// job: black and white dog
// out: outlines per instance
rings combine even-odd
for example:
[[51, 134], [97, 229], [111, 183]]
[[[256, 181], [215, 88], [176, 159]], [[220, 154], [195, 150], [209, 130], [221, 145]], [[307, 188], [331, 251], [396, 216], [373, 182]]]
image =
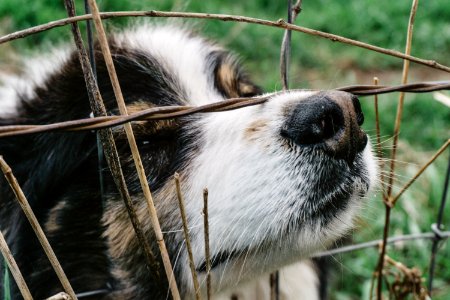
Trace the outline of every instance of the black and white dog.
[[[280, 268], [280, 294], [287, 299], [320, 299], [320, 275], [314, 263], [306, 258], [314, 253], [329, 246], [348, 231], [375, 179], [376, 165], [367, 136], [361, 129], [363, 117], [358, 99], [351, 94], [335, 91], [288, 91], [275, 94], [264, 104], [226, 112], [202, 114], [162, 121], [134, 122], [133, 126], [181, 294], [183, 299], [191, 299], [194, 293], [172, 174], [180, 173], [195, 261], [203, 292], [206, 284], [203, 226], [203, 189], [208, 188], [213, 293], [217, 299], [228, 299], [233, 295], [241, 299], [263, 299], [269, 288], [269, 273]], [[150, 275], [124, 205], [109, 172], [105, 169], [105, 189], [103, 202], [100, 195], [95, 131], [38, 134], [0, 139], [0, 153], [11, 166], [76, 292], [104, 291], [89, 299], [166, 299], [168, 292], [167, 282], [155, 282]], [[110, 37], [110, 46], [129, 113], [157, 106], [180, 105], [198, 106], [235, 97], [255, 96], [263, 92], [253, 83], [230, 53], [213, 43], [173, 25], [139, 25]], [[77, 55], [70, 51], [61, 51], [26, 66], [28, 71], [20, 76], [3, 75], [0, 90], [0, 124], [46, 124], [89, 117], [91, 113], [84, 80]], [[34, 297], [41, 300], [63, 290], [5, 180], [0, 179], [0, 228], [5, 234]], [[132, 198], [154, 253], [159, 253], [142, 192], [122, 127], [115, 127], [113, 131]], [[114, 97], [101, 54], [97, 51], [98, 83], [109, 114], [117, 114]], [[11, 283], [15, 299], [20, 297], [16, 288]]]

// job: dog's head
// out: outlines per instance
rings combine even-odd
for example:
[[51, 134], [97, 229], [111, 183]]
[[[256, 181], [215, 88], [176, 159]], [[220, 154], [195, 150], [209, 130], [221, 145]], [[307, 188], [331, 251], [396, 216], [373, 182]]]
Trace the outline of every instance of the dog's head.
[[[337, 91], [289, 91], [266, 96], [270, 99], [263, 104], [225, 112], [200, 114], [171, 121], [143, 123], [136, 127], [138, 139], [149, 176], [161, 222], [180, 282], [184, 290], [193, 290], [172, 173], [180, 172], [182, 193], [184, 197], [196, 267], [202, 279], [206, 269], [204, 250], [203, 215], [203, 188], [209, 189], [209, 213], [212, 272], [216, 289], [226, 288], [244, 279], [267, 272], [306, 257], [319, 249], [324, 249], [350, 229], [360, 206], [374, 182], [376, 167], [366, 133], [361, 128], [364, 119], [358, 99], [351, 94]], [[179, 45], [176, 38], [170, 41], [170, 49], [177, 49], [176, 53], [158, 52], [160, 62], [171, 74], [172, 86], [176, 86], [188, 104], [202, 104], [239, 96], [254, 96], [260, 91], [240, 69], [231, 55], [200, 39], [190, 37]], [[121, 250], [126, 249], [121, 242], [111, 246], [116, 257], [128, 257]], [[161, 128], [165, 142], [157, 143], [151, 139], [155, 128]], [[140, 195], [141, 220], [149, 224], [145, 202]], [[111, 241], [120, 241], [119, 231], [107, 230]], [[107, 226], [118, 222], [117, 214], [113, 213], [106, 221]]]
[[[196, 114], [175, 119], [133, 122], [133, 127], [178, 283], [185, 294], [191, 294], [193, 289], [173, 177], [174, 172], [180, 173], [182, 193], [184, 197], [196, 268], [202, 281], [206, 273], [203, 225], [203, 188], [209, 189], [209, 231], [214, 291], [220, 290], [309, 256], [315, 251], [325, 248], [348, 231], [363, 201], [374, 182], [376, 168], [367, 136], [361, 129], [364, 117], [357, 98], [351, 94], [335, 91], [288, 91], [268, 95], [264, 104], [224, 112]], [[94, 283], [80, 275], [98, 272], [91, 265], [102, 264], [101, 278], [109, 278], [111, 265], [115, 279], [138, 299], [153, 295], [166, 295], [151, 283], [148, 270], [124, 205], [112, 180], [107, 175], [104, 198], [100, 199], [97, 175], [96, 136], [94, 132], [34, 135], [26, 139], [13, 139], [0, 145], [3, 153], [12, 161], [19, 177], [44, 223], [47, 234], [54, 240], [63, 265], [69, 265], [75, 287], [102, 286], [105, 282]], [[130, 113], [157, 106], [176, 105], [200, 105], [236, 97], [255, 96], [261, 93], [227, 51], [186, 31], [167, 27], [141, 26], [118, 35], [110, 40], [115, 66]], [[32, 92], [20, 96], [22, 104], [17, 107], [18, 119], [40, 124], [87, 117], [91, 114], [82, 74], [76, 55], [72, 54], [57, 70], [40, 78], [38, 86], [31, 86]], [[116, 127], [113, 131], [126, 178], [138, 215], [155, 253], [159, 252], [156, 244], [146, 203], [135, 170], [123, 129]], [[107, 107], [114, 114], [115, 102], [102, 56], [97, 54], [98, 83]], [[16, 247], [23, 256], [36, 247], [24, 242]], [[47, 275], [42, 272], [36, 276], [36, 289], [45, 285]], [[75, 238], [67, 238], [68, 227]]]

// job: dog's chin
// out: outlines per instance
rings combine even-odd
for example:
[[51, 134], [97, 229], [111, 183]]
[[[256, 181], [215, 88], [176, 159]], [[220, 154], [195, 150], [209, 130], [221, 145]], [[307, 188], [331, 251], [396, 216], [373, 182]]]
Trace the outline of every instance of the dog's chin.
[[[255, 247], [242, 249], [225, 250], [211, 255], [211, 268], [221, 270], [226, 265], [233, 265], [242, 260], [248, 265], [258, 257], [258, 252], [263, 251], [267, 255], [271, 256], [274, 261], [278, 260], [277, 255], [284, 256], [283, 260], [291, 262], [310, 256], [319, 250], [323, 250], [343, 235], [352, 227], [353, 219], [358, 212], [363, 201], [370, 189], [370, 182], [365, 160], [362, 153], [359, 153], [352, 167], [346, 163], [329, 159], [329, 169], [325, 172], [320, 170], [316, 171], [316, 175], [321, 175], [318, 181], [308, 183], [311, 188], [307, 194], [299, 193], [299, 199], [295, 200], [297, 207], [288, 218], [279, 221], [280, 226], [276, 235], [267, 235], [265, 240], [259, 241]], [[198, 272], [206, 272], [206, 262], [202, 261], [197, 267]], [[271, 259], [261, 258], [267, 262]], [[281, 248], [280, 240], [284, 244]], [[305, 244], [305, 240], [311, 243]], [[288, 263], [280, 261], [280, 264]]]

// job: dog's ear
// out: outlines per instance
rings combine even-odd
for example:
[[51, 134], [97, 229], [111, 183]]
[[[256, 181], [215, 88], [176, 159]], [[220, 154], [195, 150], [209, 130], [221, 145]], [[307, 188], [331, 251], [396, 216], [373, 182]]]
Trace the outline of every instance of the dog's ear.
[[211, 57], [213, 61], [214, 71], [214, 80], [215, 86], [219, 92], [223, 94], [227, 98], [247, 97], [251, 97], [262, 94], [263, 92], [261, 88], [252, 82], [248, 75], [240, 66], [236, 58], [227, 52], [223, 51], [217, 51], [212, 54]]

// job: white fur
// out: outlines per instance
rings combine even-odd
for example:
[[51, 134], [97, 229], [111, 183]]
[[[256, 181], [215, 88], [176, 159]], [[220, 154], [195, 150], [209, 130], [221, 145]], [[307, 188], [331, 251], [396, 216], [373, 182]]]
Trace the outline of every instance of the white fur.
[[3, 73], [0, 73], [0, 117], [7, 117], [16, 114], [21, 96], [27, 98], [31, 98], [35, 96], [35, 89], [45, 83], [49, 76], [50, 76], [60, 69], [63, 64], [68, 58], [70, 53], [69, 48], [64, 47], [62, 48], [55, 48], [44, 56], [38, 56], [31, 58], [25, 60], [23, 64], [23, 72], [19, 75]]
[[[203, 239], [202, 228], [196, 225], [202, 222], [201, 210], [203, 205], [201, 192], [206, 186], [209, 190], [210, 244], [212, 253], [229, 252], [235, 250], [250, 249], [246, 256], [217, 266], [212, 275], [215, 290], [222, 290], [229, 287], [275, 270], [276, 266], [284, 266], [305, 258], [319, 250], [324, 249], [350, 229], [360, 207], [361, 200], [357, 193], [364, 188], [357, 180], [353, 185], [354, 192], [347, 209], [342, 211], [325, 227], [304, 225], [300, 224], [298, 230], [283, 233], [287, 220], [298, 211], [304, 201], [305, 191], [298, 191], [295, 186], [302, 186], [308, 191], [308, 179], [317, 176], [309, 166], [311, 162], [305, 161], [300, 169], [292, 166], [298, 162], [298, 157], [283, 147], [280, 129], [286, 119], [285, 110], [315, 93], [313, 91], [287, 93], [276, 96], [263, 105], [226, 112], [211, 114], [202, 119], [199, 126], [203, 135], [198, 142], [202, 146], [199, 153], [189, 165], [188, 175], [183, 181], [183, 193], [188, 200], [187, 211], [193, 226], [192, 235], [194, 253], [203, 253]], [[376, 169], [369, 144], [364, 151], [364, 159], [372, 185]], [[257, 120], [266, 124], [250, 138], [245, 133]], [[190, 273], [187, 267], [183, 271], [185, 282], [191, 282]], [[186, 255], [181, 256], [182, 266], [188, 266]], [[197, 266], [201, 263], [202, 255], [196, 255]], [[268, 241], [268, 245], [260, 245], [263, 240]], [[267, 246], [273, 249], [267, 252]]]
[[118, 44], [131, 49], [137, 49], [148, 53], [159, 61], [171, 74], [175, 76], [180, 86], [185, 88], [187, 98], [191, 105], [198, 106], [218, 101], [223, 100], [223, 96], [218, 93], [214, 87], [211, 75], [206, 68], [208, 67], [206, 57], [211, 51], [220, 50], [220, 48], [199, 37], [190, 35], [189, 32], [174, 26], [154, 26], [147, 24], [126, 31], [116, 36]]
[[[195, 127], [202, 133], [198, 142], [201, 146], [192, 161], [188, 162], [188, 169], [182, 182], [183, 193], [187, 201], [187, 214], [190, 221], [192, 243], [197, 266], [201, 263], [204, 243], [201, 211], [203, 207], [202, 191], [206, 186], [209, 190], [210, 244], [212, 253], [248, 250], [247, 255], [217, 266], [212, 273], [214, 291], [227, 291], [216, 299], [235, 293], [244, 297], [238, 299], [267, 299], [268, 273], [282, 266], [297, 263], [280, 270], [282, 299], [317, 299], [318, 277], [309, 264], [297, 262], [326, 247], [349, 230], [360, 205], [358, 181], [354, 183], [354, 194], [347, 209], [343, 210], [325, 227], [300, 224], [298, 230], [284, 232], [287, 220], [293, 215], [298, 214], [307, 192], [294, 188], [300, 186], [308, 187], [308, 179], [316, 176], [308, 164], [315, 163], [306, 160], [300, 168], [293, 168], [299, 162], [296, 154], [284, 148], [280, 130], [286, 118], [285, 111], [316, 92], [298, 91], [279, 94], [262, 105], [206, 115]], [[146, 25], [118, 34], [116, 40], [120, 46], [141, 50], [153, 56], [176, 77], [177, 84], [183, 87], [190, 105], [201, 105], [222, 100], [223, 96], [215, 89], [207, 61], [208, 53], [221, 49], [197, 37], [189, 36], [187, 32], [170, 26], [160, 27]], [[60, 65], [67, 57], [67, 50], [54, 54], [52, 60], [36, 60], [28, 65], [29, 71], [21, 77], [1, 76], [5, 86], [0, 87], [0, 117], [16, 113], [17, 91], [32, 97], [34, 88], [42, 84]], [[377, 171], [369, 143], [362, 156], [372, 185]], [[192, 283], [185, 251], [182, 251], [177, 267], [182, 269], [182, 282]], [[249, 135], [248, 129], [254, 127], [257, 122], [265, 124]], [[205, 275], [199, 278], [204, 283]]]
[[[298, 262], [281, 269], [279, 272], [279, 293], [280, 299], [287, 300], [296, 300], [300, 299], [309, 300], [314, 300], [319, 299], [319, 295], [318, 290], [319, 280], [317, 276], [317, 272], [311, 264], [307, 262]], [[269, 275], [266, 275], [244, 284], [229, 291], [224, 292], [214, 297], [214, 300], [229, 300], [233, 296], [237, 296], [237, 299], [242, 300], [270, 300], [270, 280]]]

